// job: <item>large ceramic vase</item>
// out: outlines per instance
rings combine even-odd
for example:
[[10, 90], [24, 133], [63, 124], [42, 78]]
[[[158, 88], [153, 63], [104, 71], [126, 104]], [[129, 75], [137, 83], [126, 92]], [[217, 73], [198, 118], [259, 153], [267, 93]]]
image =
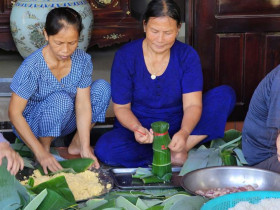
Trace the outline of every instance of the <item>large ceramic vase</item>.
[[47, 14], [51, 9], [58, 7], [70, 7], [78, 12], [82, 16], [83, 29], [80, 35], [80, 38], [78, 48], [82, 49], [86, 51], [90, 41], [93, 24], [93, 16], [91, 8], [87, 0], [17, 0], [12, 9], [10, 19], [10, 26], [14, 42], [19, 52], [24, 59], [33, 52], [47, 43], [43, 35], [43, 31]]

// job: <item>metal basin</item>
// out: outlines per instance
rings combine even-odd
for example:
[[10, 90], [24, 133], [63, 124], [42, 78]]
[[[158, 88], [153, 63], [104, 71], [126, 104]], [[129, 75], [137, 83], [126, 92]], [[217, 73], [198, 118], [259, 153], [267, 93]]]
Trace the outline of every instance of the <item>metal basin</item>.
[[257, 185], [256, 190], [267, 191], [280, 191], [280, 174], [278, 173], [266, 170], [253, 168], [249, 167], [229, 166], [222, 166], [220, 167], [212, 167], [200, 169], [190, 172], [184, 175], [181, 180], [181, 185], [184, 189], [190, 193], [195, 194], [195, 191], [200, 190], [206, 190], [216, 188], [237, 187], [241, 187], [247, 185]]

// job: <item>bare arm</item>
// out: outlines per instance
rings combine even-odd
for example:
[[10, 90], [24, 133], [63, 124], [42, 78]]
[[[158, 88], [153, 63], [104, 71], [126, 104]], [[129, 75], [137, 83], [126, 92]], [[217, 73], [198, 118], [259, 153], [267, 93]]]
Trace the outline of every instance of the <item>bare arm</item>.
[[114, 112], [117, 118], [122, 125], [126, 128], [134, 132], [134, 135], [137, 142], [145, 144], [146, 143], [152, 143], [153, 139], [153, 135], [151, 131], [150, 133], [146, 128], [144, 128], [136, 117], [131, 110], [131, 105], [130, 103], [122, 105], [114, 103], [113, 102], [113, 106]]
[[[196, 92], [188, 93], [187, 94], [183, 94], [183, 112], [184, 112], [180, 130], [174, 135], [171, 142], [169, 146], [170, 149], [175, 152], [179, 152], [183, 150], [186, 146], [186, 142], [190, 134], [200, 119], [202, 111], [202, 94], [201, 90]], [[192, 142], [187, 142], [190, 143]]]
[[47, 168], [49, 168], [53, 172], [58, 170], [62, 168], [61, 167], [54, 157], [48, 152], [47, 152], [39, 141], [35, 136], [32, 131], [30, 127], [23, 116], [23, 112], [26, 106], [27, 102], [27, 100], [22, 98], [14, 93], [12, 93], [12, 94], [9, 106], [9, 117], [11, 122], [14, 126], [17, 131], [17, 132], [21, 138], [25, 143], [33, 152], [39, 162], [42, 166], [44, 170], [45, 173], [47, 173]]
[[81, 150], [81, 157], [93, 158], [94, 162], [93, 166], [97, 168], [101, 167], [100, 166], [97, 159], [94, 155], [92, 150], [90, 146], [90, 136], [91, 124], [92, 114], [90, 96], [90, 87], [88, 87], [83, 89], [79, 88], [78, 87], [76, 98], [75, 106], [77, 125], [77, 129], [80, 142]]

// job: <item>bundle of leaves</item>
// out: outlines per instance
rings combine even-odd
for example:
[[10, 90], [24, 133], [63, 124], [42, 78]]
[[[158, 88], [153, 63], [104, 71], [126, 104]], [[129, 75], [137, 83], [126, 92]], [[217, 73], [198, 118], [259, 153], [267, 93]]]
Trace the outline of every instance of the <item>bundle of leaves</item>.
[[86, 204], [79, 209], [86, 210], [101, 210], [105, 209], [123, 210], [180, 210], [182, 209], [199, 210], [204, 203], [209, 200], [205, 198], [200, 196], [192, 196], [185, 192], [180, 189], [170, 189], [166, 190], [154, 190], [132, 191], [116, 191], [108, 193], [104, 198], [97, 199], [93, 199], [86, 202]]
[[[0, 203], [1, 209], [7, 209], [11, 210], [16, 209], [31, 210], [38, 209], [42, 210], [46, 210], [53, 209], [51, 210], [67, 208], [77, 206], [77, 204], [64, 176], [61, 176], [51, 179], [36, 186], [33, 186], [34, 180], [30, 179], [27, 186], [23, 186], [18, 180], [7, 171], [7, 161], [5, 158], [0, 168]], [[63, 172], [67, 172], [76, 173], [84, 171], [93, 163], [93, 159], [84, 158], [80, 158], [82, 159], [77, 159], [61, 161], [60, 164], [64, 167]], [[58, 171], [57, 173], [62, 172]]]
[[227, 131], [226, 130], [224, 137], [218, 139], [212, 140], [209, 146], [202, 145], [197, 148], [192, 149], [188, 152], [188, 156], [187, 160], [184, 164], [179, 175], [182, 176], [189, 172], [197, 169], [215, 166], [240, 166], [247, 165], [247, 162], [244, 157], [243, 153], [241, 149], [241, 143], [242, 133], [236, 130], [232, 129]]

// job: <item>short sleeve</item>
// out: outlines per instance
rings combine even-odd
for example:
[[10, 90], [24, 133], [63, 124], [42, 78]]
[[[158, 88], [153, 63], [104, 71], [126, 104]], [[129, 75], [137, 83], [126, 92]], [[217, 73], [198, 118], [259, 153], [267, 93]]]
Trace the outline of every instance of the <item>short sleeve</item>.
[[36, 68], [36, 66], [32, 66], [32, 67], [23, 62], [19, 68], [16, 72], [12, 80], [11, 86], [10, 87], [13, 92], [19, 96], [27, 100], [34, 94], [37, 88], [37, 83], [38, 79], [36, 75], [34, 73], [34, 69], [32, 68]]
[[183, 69], [183, 73], [182, 84], [181, 83], [183, 95], [185, 93], [186, 93], [198, 91], [202, 91], [203, 87], [203, 75], [201, 67], [201, 65], [199, 57], [197, 53], [192, 47], [188, 46], [187, 50], [184, 53], [183, 51], [184, 55], [180, 58], [182, 63], [181, 65]]
[[133, 70], [132, 59], [129, 59], [122, 51], [118, 51], [115, 55], [114, 60], [112, 66], [111, 78], [112, 94], [112, 101], [117, 104], [126, 104], [131, 102], [132, 98], [133, 81], [132, 80], [131, 71]]
[[279, 110], [280, 104], [280, 68], [278, 68], [278, 73], [273, 80], [269, 97], [268, 114], [267, 121], [266, 123], [268, 127], [273, 127], [279, 129], [280, 129], [280, 120], [279, 122], [280, 116], [280, 108]]
[[90, 86], [92, 82], [92, 77], [93, 65], [91, 59], [92, 58], [87, 58], [86, 62], [85, 63], [84, 67], [82, 71], [82, 75], [78, 85], [79, 88], [86, 88]]

